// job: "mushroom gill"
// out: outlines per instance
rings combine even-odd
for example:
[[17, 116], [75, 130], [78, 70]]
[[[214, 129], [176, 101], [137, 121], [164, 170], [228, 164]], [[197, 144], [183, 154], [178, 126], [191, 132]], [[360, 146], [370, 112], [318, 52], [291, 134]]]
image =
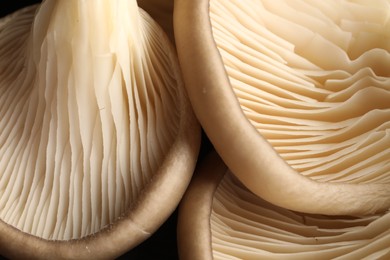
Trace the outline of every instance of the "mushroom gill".
[[[239, 1], [202, 0], [194, 4], [187, 1], [178, 1], [176, 11], [177, 21], [186, 17], [194, 35], [185, 32], [184, 26], [177, 22], [175, 34], [179, 57], [190, 98], [198, 118], [216, 149], [230, 169], [249, 189], [268, 201], [283, 207], [303, 212], [335, 215], [342, 214], [370, 214], [388, 209], [390, 205], [390, 68], [390, 1], [282, 1], [253, 0]], [[192, 49], [184, 49], [191, 41]], [[191, 71], [196, 71], [196, 77], [191, 75]]]
[[[330, 181], [362, 182], [381, 178], [389, 180], [389, 175], [382, 174], [390, 169], [389, 133], [390, 125], [390, 37], [389, 29], [390, 2], [374, 1], [366, 7], [361, 4], [346, 1], [342, 1], [334, 7], [338, 14], [324, 8], [319, 3], [311, 1], [247, 1], [244, 6], [241, 2], [224, 2], [212, 0], [210, 9], [213, 32], [234, 90], [242, 108], [248, 119], [290, 165], [302, 174], [319, 180]], [[252, 11], [246, 15], [246, 20], [232, 19], [248, 9]]]
[[146, 11], [161, 27], [172, 41], [174, 42], [173, 21], [173, 10], [174, 0], [137, 0], [139, 7]]
[[331, 259], [379, 259], [390, 254], [390, 213], [364, 216], [359, 217], [314, 215], [299, 213], [275, 206], [263, 200], [247, 190], [242, 184], [238, 182], [228, 170], [215, 192], [210, 219], [212, 238], [212, 244], [214, 259]]
[[[335, 216], [315, 215], [291, 211], [274, 205], [260, 198], [248, 190], [230, 171], [216, 155], [211, 155], [202, 163], [181, 204], [179, 219], [179, 233], [180, 237], [179, 250], [181, 259], [312, 259], [387, 259], [390, 254], [390, 212], [375, 215], [355, 217], [349, 216]], [[196, 239], [189, 235], [196, 233]]]
[[[46, 0], [40, 5], [21, 10], [4, 21], [0, 30], [0, 253], [13, 255], [22, 244], [32, 254], [61, 257], [91, 257], [90, 251], [96, 250], [97, 258], [115, 257], [149, 236], [175, 209], [191, 178], [199, 146], [199, 128], [186, 97], [175, 52], [170, 41], [158, 24], [144, 11], [138, 7], [136, 1], [118, 0], [85, 1], [69, 0], [64, 1]], [[67, 250], [60, 250], [68, 240], [75, 241]], [[6, 241], [13, 235], [16, 241]], [[35, 253], [37, 247], [43, 249]]]

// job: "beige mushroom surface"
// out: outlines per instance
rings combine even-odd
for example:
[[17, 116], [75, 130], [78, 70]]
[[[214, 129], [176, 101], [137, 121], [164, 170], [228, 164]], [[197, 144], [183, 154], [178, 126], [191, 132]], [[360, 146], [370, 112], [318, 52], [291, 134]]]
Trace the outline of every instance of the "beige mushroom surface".
[[180, 208], [178, 232], [179, 238], [179, 251], [180, 259], [273, 259], [387, 259], [390, 255], [390, 212], [360, 217], [344, 216], [331, 216], [300, 213], [276, 206], [260, 198], [249, 190], [237, 179], [216, 154], [212, 154], [206, 158], [199, 167], [191, 184], [184, 197]]
[[390, 206], [390, 32], [390, 2], [386, 0], [370, 1], [297, 1], [279, 0], [275, 1], [259, 0], [232, 1], [210, 0], [193, 1], [177, 0], [175, 8], [175, 36], [178, 53], [187, 89], [195, 112], [202, 126], [221, 157], [235, 175], [252, 191], [264, 199], [279, 206], [306, 213], [334, 215], [360, 215], [386, 211]]
[[118, 0], [90, 1], [67, 0], [63, 1], [46, 0], [41, 5], [26, 8], [2, 20], [0, 28], [0, 254], [13, 258], [29, 257], [54, 259], [63, 258], [115, 258], [146, 239], [164, 222], [177, 206], [191, 178], [197, 158], [200, 141], [200, 129], [185, 93], [173, 44], [155, 21], [133, 1]]

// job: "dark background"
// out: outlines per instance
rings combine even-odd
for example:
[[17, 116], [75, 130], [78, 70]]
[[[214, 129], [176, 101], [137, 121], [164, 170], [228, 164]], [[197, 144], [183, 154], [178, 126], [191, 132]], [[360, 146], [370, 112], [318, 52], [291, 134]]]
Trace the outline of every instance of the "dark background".
[[0, 0], [0, 17], [2, 17], [6, 15], [23, 7], [41, 2], [41, 0]]
[[[154, 259], [173, 260], [178, 259], [176, 236], [177, 209], [168, 220], [161, 226], [157, 232], [152, 235], [149, 239], [145, 241], [140, 245], [125, 254], [117, 259], [132, 259], [136, 260], [141, 259], [143, 260], [148, 259]], [[40, 3], [40, 0], [0, 0], [0, 18], [15, 11], [23, 7], [33, 4]], [[0, 259], [3, 259], [0, 255]]]

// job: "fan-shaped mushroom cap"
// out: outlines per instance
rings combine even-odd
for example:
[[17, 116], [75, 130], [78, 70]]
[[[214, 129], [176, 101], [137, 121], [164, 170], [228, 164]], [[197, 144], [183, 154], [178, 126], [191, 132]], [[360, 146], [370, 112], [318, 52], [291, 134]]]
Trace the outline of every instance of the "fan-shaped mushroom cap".
[[38, 9], [31, 7], [18, 12], [1, 25], [0, 32], [0, 244], [0, 253], [10, 257], [57, 258], [113, 258], [127, 251], [145, 239], [158, 228], [175, 209], [191, 178], [197, 157], [200, 140], [200, 130], [185, 93], [174, 49], [159, 25], [133, 1], [122, 0], [86, 1], [71, 0], [61, 1], [46, 0]]
[[190, 99], [197, 117], [219, 154], [232, 171], [249, 189], [268, 201], [283, 207], [309, 213], [338, 214], [369, 214], [388, 209], [390, 205], [390, 141], [389, 137], [390, 115], [390, 65], [389, 24], [390, 6], [389, 1], [294, 1], [226, 1], [210, 0], [194, 1], [178, 0], [175, 4], [175, 37], [180, 62]]
[[199, 167], [181, 203], [179, 213], [178, 236], [180, 258], [184, 260], [195, 259], [341, 259], [386, 259], [390, 254], [390, 213], [358, 217], [346, 216], [330, 216], [299, 213], [278, 207], [263, 200], [245, 188], [227, 168], [215, 153], [209, 156]]

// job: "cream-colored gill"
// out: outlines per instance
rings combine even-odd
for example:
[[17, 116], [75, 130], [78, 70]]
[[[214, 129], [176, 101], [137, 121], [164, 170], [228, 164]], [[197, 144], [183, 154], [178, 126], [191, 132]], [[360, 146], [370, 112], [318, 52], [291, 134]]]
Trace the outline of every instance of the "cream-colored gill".
[[[230, 1], [210, 0], [210, 17], [213, 36], [221, 56], [232, 87], [242, 110], [251, 123], [293, 169], [313, 180], [330, 183], [329, 191], [333, 192], [330, 182], [363, 184], [364, 183], [379, 183], [383, 190], [389, 189], [390, 143], [390, 41], [389, 26], [390, 2], [381, 0], [369, 2], [353, 1], [270, 1], [266, 0]], [[250, 188], [260, 190], [265, 183], [258, 183], [256, 189], [252, 183]], [[350, 195], [360, 197], [362, 191]], [[386, 198], [385, 192], [377, 197]], [[267, 163], [280, 163], [271, 159]], [[299, 187], [299, 183], [290, 179]], [[258, 153], [259, 159], [264, 154]]]
[[181, 83], [171, 44], [158, 25], [142, 10], [138, 8], [136, 1], [115, 0], [91, 1], [58, 1], [46, 0], [35, 14], [35, 8], [29, 9], [2, 26], [0, 32], [0, 219], [19, 230], [45, 239], [64, 240], [80, 238], [97, 232], [123, 215], [137, 199], [141, 191], [151, 179], [165, 158], [178, 132], [180, 112], [178, 103], [181, 98], [176, 86]]
[[312, 258], [333, 259], [380, 259], [390, 252], [389, 246], [390, 240], [390, 213], [360, 217], [315, 215], [299, 213], [278, 207], [263, 200], [249, 191], [227, 170], [225, 175], [219, 184], [214, 194], [210, 218], [213, 259], [308, 259]]

